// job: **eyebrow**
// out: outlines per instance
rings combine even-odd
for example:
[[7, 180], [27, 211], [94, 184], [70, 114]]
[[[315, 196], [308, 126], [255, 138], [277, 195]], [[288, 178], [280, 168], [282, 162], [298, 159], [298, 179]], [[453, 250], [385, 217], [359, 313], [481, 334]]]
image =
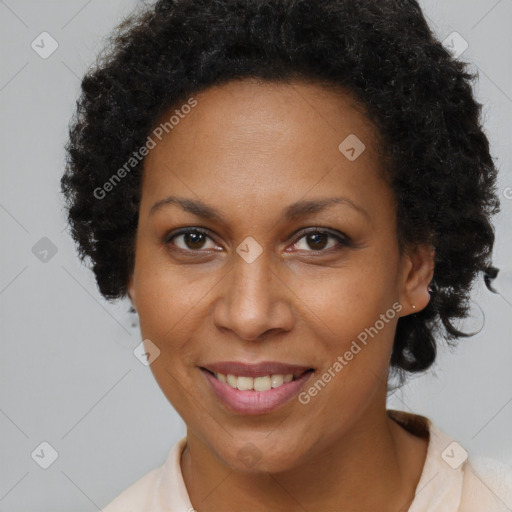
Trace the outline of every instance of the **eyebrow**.
[[[320, 212], [331, 206], [338, 204], [349, 206], [360, 213], [369, 221], [371, 221], [371, 217], [365, 209], [355, 203], [351, 199], [344, 197], [331, 197], [314, 200], [302, 200], [294, 203], [285, 208], [283, 212], [283, 218], [289, 221], [295, 220], [306, 216]], [[205, 219], [213, 220], [224, 222], [222, 214], [215, 208], [199, 200], [193, 200], [174, 196], [170, 196], [156, 202], [150, 209], [148, 216], [151, 216], [167, 205], [175, 204], [180, 206], [183, 210]]]

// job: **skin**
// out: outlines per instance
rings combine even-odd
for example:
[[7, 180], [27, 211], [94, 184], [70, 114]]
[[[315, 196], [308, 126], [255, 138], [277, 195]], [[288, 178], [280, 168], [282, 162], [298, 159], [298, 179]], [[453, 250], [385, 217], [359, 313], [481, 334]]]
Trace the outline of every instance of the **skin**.
[[[336, 92], [308, 82], [264, 83], [247, 79], [214, 87], [194, 96], [198, 103], [149, 153], [145, 161], [134, 270], [129, 282], [129, 295], [139, 315], [142, 336], [157, 345], [161, 352], [150, 368], [165, 395], [187, 425], [187, 445], [180, 460], [183, 476], [193, 507], [199, 511], [240, 511], [408, 510], [425, 461], [427, 442], [409, 433], [386, 415], [386, 397], [389, 362], [398, 318], [419, 311], [427, 305], [434, 264], [431, 246], [408, 247], [402, 254], [397, 244], [395, 200], [391, 189], [380, 174], [377, 132], [348, 93]], [[307, 405], [294, 399], [270, 413], [248, 416], [230, 411], [217, 399], [198, 367], [212, 362], [231, 360], [250, 362], [273, 360], [316, 368], [309, 382], [317, 381], [350, 347], [353, 340], [398, 302], [402, 308]], [[328, 197], [346, 197], [366, 213], [342, 203], [291, 221], [283, 218], [283, 210], [294, 202]], [[219, 210], [224, 221], [199, 217], [171, 203], [150, 214], [151, 206], [170, 195], [202, 201]], [[346, 158], [337, 147], [349, 134], [355, 134], [367, 148], [354, 162]], [[235, 250], [250, 235], [262, 249], [261, 255], [249, 264]], [[329, 235], [305, 236], [305, 228], [328, 228], [351, 239], [351, 245], [341, 245]], [[183, 227], [202, 227], [209, 235], [178, 236], [169, 242], [169, 238]], [[254, 463], [248, 465], [239, 455], [248, 451], [254, 455]]]

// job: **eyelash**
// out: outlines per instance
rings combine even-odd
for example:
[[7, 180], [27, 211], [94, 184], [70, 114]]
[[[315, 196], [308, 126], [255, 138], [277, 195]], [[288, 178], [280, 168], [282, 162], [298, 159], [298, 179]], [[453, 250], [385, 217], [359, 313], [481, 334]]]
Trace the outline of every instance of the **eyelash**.
[[[327, 249], [305, 251], [314, 254], [328, 253], [339, 250], [346, 247], [352, 247], [352, 241], [346, 236], [341, 234], [337, 234], [327, 229], [321, 228], [314, 228], [302, 232], [300, 237], [296, 239], [293, 245], [295, 245], [303, 238], [309, 235], [319, 234], [327, 236], [334, 239], [338, 242], [337, 246]], [[196, 227], [189, 227], [181, 230], [171, 235], [166, 235], [164, 238], [165, 245], [173, 245], [172, 240], [183, 235], [193, 233], [198, 233], [204, 235], [213, 241], [207, 230]], [[191, 249], [183, 249], [175, 246], [175, 250], [187, 253], [196, 253], [207, 252], [198, 248], [197, 250]]]

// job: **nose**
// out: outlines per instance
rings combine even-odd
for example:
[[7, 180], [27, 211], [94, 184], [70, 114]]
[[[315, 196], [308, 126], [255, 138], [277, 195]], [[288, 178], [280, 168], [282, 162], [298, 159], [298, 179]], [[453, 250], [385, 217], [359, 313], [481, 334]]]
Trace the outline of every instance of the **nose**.
[[260, 340], [268, 337], [270, 332], [288, 331], [292, 328], [294, 319], [293, 308], [290, 300], [293, 294], [285, 281], [286, 277], [280, 275], [277, 269], [273, 269], [270, 260], [264, 253], [255, 260], [249, 263], [239, 256], [234, 254], [235, 261], [232, 268], [223, 279], [219, 289], [221, 295], [215, 303], [213, 313], [213, 320], [218, 329], [232, 331], [238, 338], [248, 341]]

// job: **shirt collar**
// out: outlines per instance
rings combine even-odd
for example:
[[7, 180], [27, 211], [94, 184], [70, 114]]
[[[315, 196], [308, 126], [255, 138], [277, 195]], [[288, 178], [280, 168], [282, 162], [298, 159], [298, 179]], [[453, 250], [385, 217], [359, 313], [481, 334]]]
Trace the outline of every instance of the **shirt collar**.
[[461, 499], [463, 481], [463, 476], [468, 454], [462, 446], [442, 431], [427, 418], [423, 416], [395, 410], [388, 410], [388, 415], [412, 434], [429, 439], [426, 458], [420, 478], [415, 491], [415, 497], [407, 512], [457, 512]]

